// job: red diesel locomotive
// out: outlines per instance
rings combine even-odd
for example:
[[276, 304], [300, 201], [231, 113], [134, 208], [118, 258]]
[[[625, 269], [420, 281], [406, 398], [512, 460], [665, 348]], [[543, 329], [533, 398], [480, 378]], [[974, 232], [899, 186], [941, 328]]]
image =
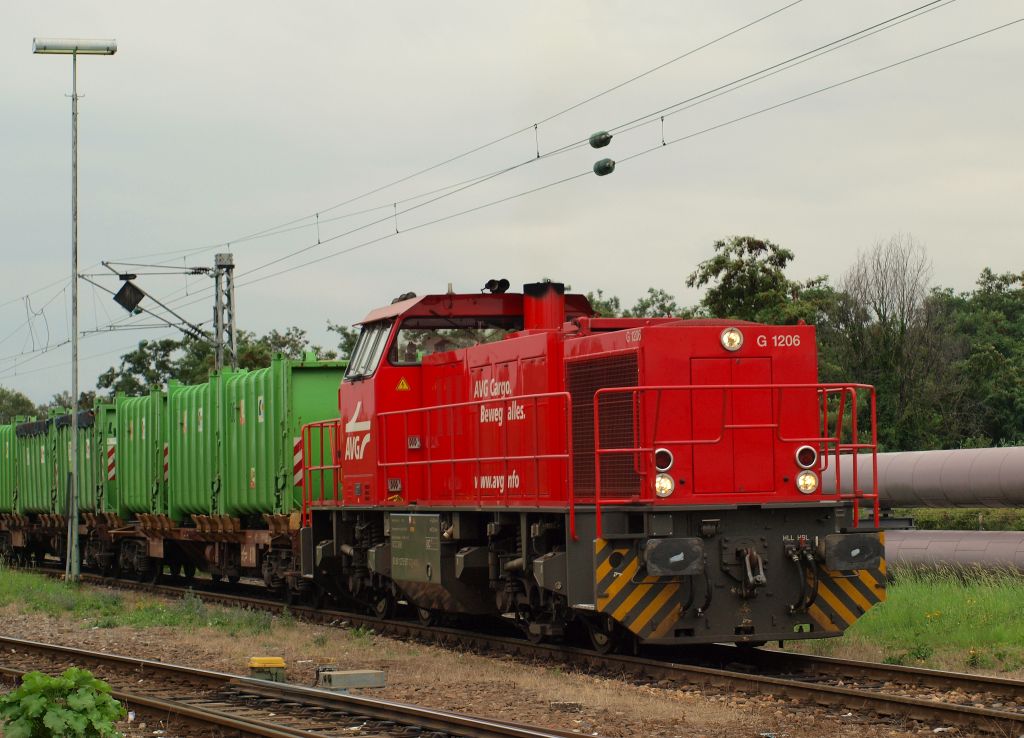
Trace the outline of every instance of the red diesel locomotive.
[[306, 426], [300, 585], [364, 604], [386, 618], [398, 602], [407, 602], [428, 622], [447, 615], [512, 617], [532, 639], [557, 638], [581, 626], [600, 650], [631, 644], [750, 643], [837, 635], [885, 595], [883, 540], [877, 528], [877, 494], [857, 481], [825, 490], [820, 475], [843, 455], [875, 454], [873, 389], [859, 384], [818, 384], [815, 330], [811, 325], [771, 326], [738, 321], [598, 318], [585, 296], [565, 293], [561, 283], [528, 283], [520, 294], [502, 292], [507, 283], [491, 281], [492, 293], [407, 296], [366, 316], [338, 396], [340, 418]]

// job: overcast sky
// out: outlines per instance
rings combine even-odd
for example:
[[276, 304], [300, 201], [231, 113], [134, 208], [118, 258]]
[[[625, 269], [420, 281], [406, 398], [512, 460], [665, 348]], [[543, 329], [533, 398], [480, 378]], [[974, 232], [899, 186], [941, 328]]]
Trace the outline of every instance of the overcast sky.
[[[404, 291], [478, 290], [489, 277], [508, 277], [514, 285], [548, 276], [582, 291], [601, 288], [630, 304], [651, 285], [673, 292], [683, 305], [700, 299], [683, 282], [719, 237], [751, 233], [794, 250], [793, 278], [827, 274], [837, 281], [860, 250], [897, 232], [910, 232], [929, 248], [936, 283], [968, 290], [981, 269], [1022, 270], [1024, 23], [789, 105], [664, 147], [668, 142], [1024, 16], [1021, 0], [961, 0], [722, 97], [615, 136], [609, 148], [550, 152], [672, 105], [916, 7], [924, 2], [805, 0], [741, 32], [550, 121], [557, 112], [783, 7], [786, 1], [428, 3], [63, 1], [7, 3], [0, 28], [0, 232], [4, 257], [0, 281], [0, 383], [42, 402], [70, 385], [69, 328], [71, 58], [31, 54], [32, 37], [115, 37], [116, 56], [80, 58], [80, 267], [96, 275], [100, 259], [207, 267], [228, 242], [238, 264], [238, 326], [259, 333], [296, 324], [324, 343], [327, 319], [348, 324]], [[83, 389], [140, 339], [172, 335], [169, 329], [103, 331], [108, 325], [153, 325], [146, 315], [127, 321], [109, 296], [83, 283], [81, 301]], [[141, 276], [138, 283], [197, 323], [210, 318], [209, 278]], [[580, 174], [606, 155], [621, 162], [610, 177], [586, 176], [425, 227], [416, 226]], [[515, 170], [405, 213], [429, 192], [519, 164]], [[380, 192], [370, 191], [525, 127], [503, 142]], [[389, 238], [287, 273], [279, 272], [391, 234]], [[242, 237], [286, 223], [293, 229], [254, 240]], [[261, 264], [307, 250], [257, 272]]]

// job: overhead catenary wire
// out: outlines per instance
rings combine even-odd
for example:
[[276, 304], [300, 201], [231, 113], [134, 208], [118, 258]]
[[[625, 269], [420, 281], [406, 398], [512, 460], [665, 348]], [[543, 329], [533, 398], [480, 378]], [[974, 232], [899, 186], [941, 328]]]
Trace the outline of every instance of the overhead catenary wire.
[[[302, 222], [314, 216], [318, 235], [316, 246], [320, 244], [319, 227], [321, 222], [328, 222], [370, 213], [386, 208], [395, 210], [390, 217], [397, 221], [397, 217], [406, 210], [398, 211], [398, 205], [450, 190], [444, 197], [463, 191], [467, 185], [483, 183], [534, 161], [574, 149], [586, 144], [587, 139], [581, 139], [541, 155], [538, 144], [537, 156], [514, 165], [422, 193], [389, 203], [379, 205], [327, 219], [320, 218], [322, 214], [363, 198], [381, 190], [408, 180], [427, 172], [458, 160], [478, 151], [501, 142], [511, 136], [529, 130], [532, 126], [527, 126], [514, 132], [445, 160], [440, 163], [401, 178], [391, 183], [315, 213], [311, 216], [304, 216], [281, 225], [293, 227], [277, 230], [273, 227], [247, 235], [229, 242], [182, 251], [164, 252], [157, 252], [156, 256], [168, 253], [196, 253], [230, 245], [248, 239], [263, 238], [309, 227], [314, 224]], [[664, 109], [666, 110], [720, 91], [715, 97], [725, 94], [725, 88], [741, 83], [735, 89], [757, 81], [751, 78], [759, 75], [772, 76], [764, 73], [813, 54], [813, 59], [829, 51], [822, 51], [849, 39], [848, 44], [860, 39], [853, 38], [862, 34], [872, 35], [887, 28], [871, 31], [887, 24], [897, 25], [910, 19], [906, 16], [930, 11], [949, 4], [957, 0], [932, 0], [932, 1], [844, 37], [741, 78], [717, 87]], [[789, 3], [658, 65], [563, 109], [542, 119], [537, 123], [546, 123], [612, 92], [737, 34], [789, 9], [803, 1], [798, 0]], [[313, 247], [306, 247], [287, 255], [273, 259], [254, 268], [260, 270], [307, 251]], [[620, 125], [611, 129], [622, 132], [631, 124], [642, 125], [647, 123], [637, 123], [650, 115], [658, 115], [659, 111]], [[350, 235], [380, 223], [388, 218], [381, 218], [348, 231], [345, 235]], [[422, 207], [436, 202], [439, 198], [435, 198], [414, 207]], [[143, 266], [125, 262], [125, 266]], [[797, 66], [799, 62], [788, 67]], [[783, 70], [779, 69], [771, 74]], [[896, 23], [892, 22], [902, 18]]]
[[[809, 61], [953, 3], [958, 0], [932, 0], [926, 3], [836, 39], [713, 88], [662, 109], [611, 127], [610, 131], [630, 130], [650, 122], [657, 116], [673, 115], [670, 111], [686, 103], [690, 103], [689, 108], [705, 102]], [[393, 219], [396, 223], [399, 216], [460, 193], [473, 186], [484, 183], [533, 163], [538, 160], [558, 155], [588, 145], [588, 138], [582, 138], [542, 154], [522, 160], [509, 166], [465, 180], [457, 185], [433, 190], [443, 194], [399, 211], [395, 202], [393, 213], [368, 222], [327, 239], [320, 238], [314, 243], [273, 258], [239, 275], [244, 276], [280, 263], [313, 249], [340, 236], [351, 235]], [[390, 206], [383, 205], [370, 211]], [[419, 197], [407, 198], [411, 202]]]
[[[625, 162], [677, 143], [694, 138], [782, 107], [910, 62], [1016, 24], [1019, 20], [998, 26], [901, 60], [817, 89], [781, 102], [662, 143], [618, 160]], [[404, 228], [402, 232], [406, 233], [455, 218], [563, 184], [590, 174], [590, 169], [556, 181], [436, 218], [429, 221]], [[399, 234], [391, 232], [306, 262], [253, 279], [239, 281], [237, 289], [270, 279], [392, 238]], [[321, 245], [352, 234], [352, 230], [321, 240]], [[950, 3], [954, 0], [939, 0], [916, 9]], [[267, 266], [265, 264], [241, 275], [242, 277]], [[194, 300], [180, 307], [187, 307], [201, 301]], [[273, 263], [278, 263], [289, 257], [278, 257]], [[305, 247], [296, 253], [308, 251], [311, 247]]]
[[[620, 159], [619, 162], [626, 162], [663, 149], [670, 145], [682, 142], [752, 118], [811, 97], [926, 57], [1024, 22], [1024, 18], [1019, 18], [961, 38], [951, 42], [816, 89], [715, 125], [667, 141]], [[408, 232], [497, 205], [524, 196], [548, 189], [591, 174], [587, 169], [586, 171], [517, 193], [405, 228], [402, 232]], [[296, 270], [388, 239], [400, 234], [389, 233], [280, 271], [238, 284], [239, 288]], [[340, 234], [323, 241], [326, 242], [340, 238]], [[197, 302], [193, 301], [182, 307], [186, 307]]]
[[[319, 218], [328, 213], [426, 174], [500, 144], [516, 136], [536, 129], [539, 125], [550, 122], [566, 114], [715, 45], [776, 16], [800, 4], [804, 0], [791, 0], [790, 2], [699, 45], [613, 85], [527, 125], [521, 127], [433, 164], [325, 208], [321, 208], [309, 214], [226, 241], [195, 248], [155, 252], [151, 256], [177, 255], [207, 251], [240, 243], [260, 237], [268, 232], [295, 225], [314, 218]], [[306, 224], [301, 227], [308, 227], [313, 224]]]
[[[655, 116], [663, 116], [667, 112], [684, 103], [698, 104], [795, 67], [812, 59], [900, 25], [909, 20], [950, 4], [957, 0], [929, 0], [931, 1], [897, 14], [850, 34], [774, 63], [757, 71], [687, 98], [655, 112], [608, 129], [613, 131], [622, 129]], [[483, 182], [491, 180], [542, 159], [562, 154], [571, 149], [588, 145], [588, 138], [583, 138], [561, 146], [538, 158], [529, 158], [499, 170], [466, 180], [464, 185], [444, 192], [435, 198], [401, 210], [395, 206], [394, 213], [360, 225], [328, 238], [317, 238], [316, 243], [305, 246], [269, 260], [239, 275], [244, 276], [291, 259], [344, 236], [359, 232], [393, 219], [397, 222], [397, 217], [435, 203]]]
[[[900, 60], [816, 89], [749, 113], [658, 144], [620, 159], [618, 163], [626, 162], [666, 148], [671, 145], [692, 139], [829, 91], [921, 59], [1023, 22], [1023, 17], [956, 40]], [[593, 174], [588, 170], [536, 187], [432, 220], [405, 228], [405, 233], [452, 219], [560, 185]], [[246, 286], [342, 255], [398, 235], [390, 233], [289, 268], [259, 278], [238, 283], [237, 288]]]

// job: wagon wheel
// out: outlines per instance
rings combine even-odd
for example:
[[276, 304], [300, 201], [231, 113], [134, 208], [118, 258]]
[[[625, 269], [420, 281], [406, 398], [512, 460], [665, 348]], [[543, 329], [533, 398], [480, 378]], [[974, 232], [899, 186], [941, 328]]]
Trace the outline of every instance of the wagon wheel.
[[173, 578], [178, 579], [181, 575], [182, 567], [180, 563], [176, 562], [168, 565], [169, 575]]
[[237, 584], [240, 580], [240, 575], [228, 575], [227, 580], [231, 585]]
[[196, 565], [190, 562], [183, 565], [183, 571], [186, 581], [190, 582], [190, 583], [194, 580], [196, 572]]
[[210, 575], [211, 580], [214, 584], [218, 584], [223, 580], [223, 575], [219, 573], [212, 573], [212, 571]]
[[144, 569], [139, 572], [139, 580], [144, 583], [155, 584], [159, 581], [163, 571], [163, 560], [158, 558], [150, 558], [151, 568]]

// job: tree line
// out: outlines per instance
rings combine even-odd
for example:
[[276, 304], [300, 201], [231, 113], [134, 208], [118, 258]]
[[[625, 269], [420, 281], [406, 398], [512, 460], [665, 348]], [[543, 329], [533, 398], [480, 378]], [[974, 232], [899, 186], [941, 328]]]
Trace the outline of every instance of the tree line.
[[[788, 277], [795, 255], [784, 246], [750, 236], [736, 236], [714, 242], [712, 255], [687, 276], [684, 285], [703, 290], [699, 304], [683, 307], [670, 292], [652, 286], [632, 307], [624, 307], [620, 299], [599, 289], [587, 294], [598, 313], [612, 317], [718, 317], [774, 324], [795, 324], [801, 321], [817, 326], [820, 381], [869, 383], [877, 387], [879, 446], [884, 450], [910, 450], [1024, 444], [1024, 272], [998, 274], [985, 267], [971, 290], [963, 292], [931, 284], [932, 268], [925, 247], [908, 234], [897, 234], [858, 254], [852, 266], [836, 279], [825, 275], [799, 282]], [[174, 379], [190, 384], [205, 381], [214, 361], [209, 343], [189, 338], [143, 341], [97, 379], [99, 395], [110, 397], [120, 391], [135, 395]], [[240, 331], [239, 366], [250, 370], [268, 365], [274, 352], [298, 359], [312, 351], [318, 358], [347, 357], [357, 333], [350, 327], [329, 323], [327, 328], [339, 337], [336, 348], [311, 345], [304, 330], [294, 327], [260, 336]], [[35, 414], [50, 407], [66, 407], [71, 403], [67, 392], [38, 409], [23, 394], [0, 388], [0, 419]], [[82, 404], [90, 407], [96, 393], [83, 393]]]
[[819, 375], [822, 382], [853, 382], [875, 385], [878, 397], [877, 418], [880, 449], [890, 451], [1024, 444], [1024, 272], [998, 274], [983, 268], [972, 290], [961, 292], [932, 284], [931, 263], [924, 246], [908, 234], [897, 234], [858, 254], [852, 266], [834, 282], [827, 275], [800, 282], [786, 276], [795, 256], [790, 250], [769, 241], [745, 236], [716, 241], [713, 254], [687, 277], [685, 285], [705, 290], [699, 304], [681, 308], [671, 293], [652, 287], [633, 307], [624, 310], [619, 299], [599, 291], [589, 294], [602, 315], [643, 317], [721, 317], [776, 324], [794, 324], [801, 320], [816, 326], [819, 355]]

